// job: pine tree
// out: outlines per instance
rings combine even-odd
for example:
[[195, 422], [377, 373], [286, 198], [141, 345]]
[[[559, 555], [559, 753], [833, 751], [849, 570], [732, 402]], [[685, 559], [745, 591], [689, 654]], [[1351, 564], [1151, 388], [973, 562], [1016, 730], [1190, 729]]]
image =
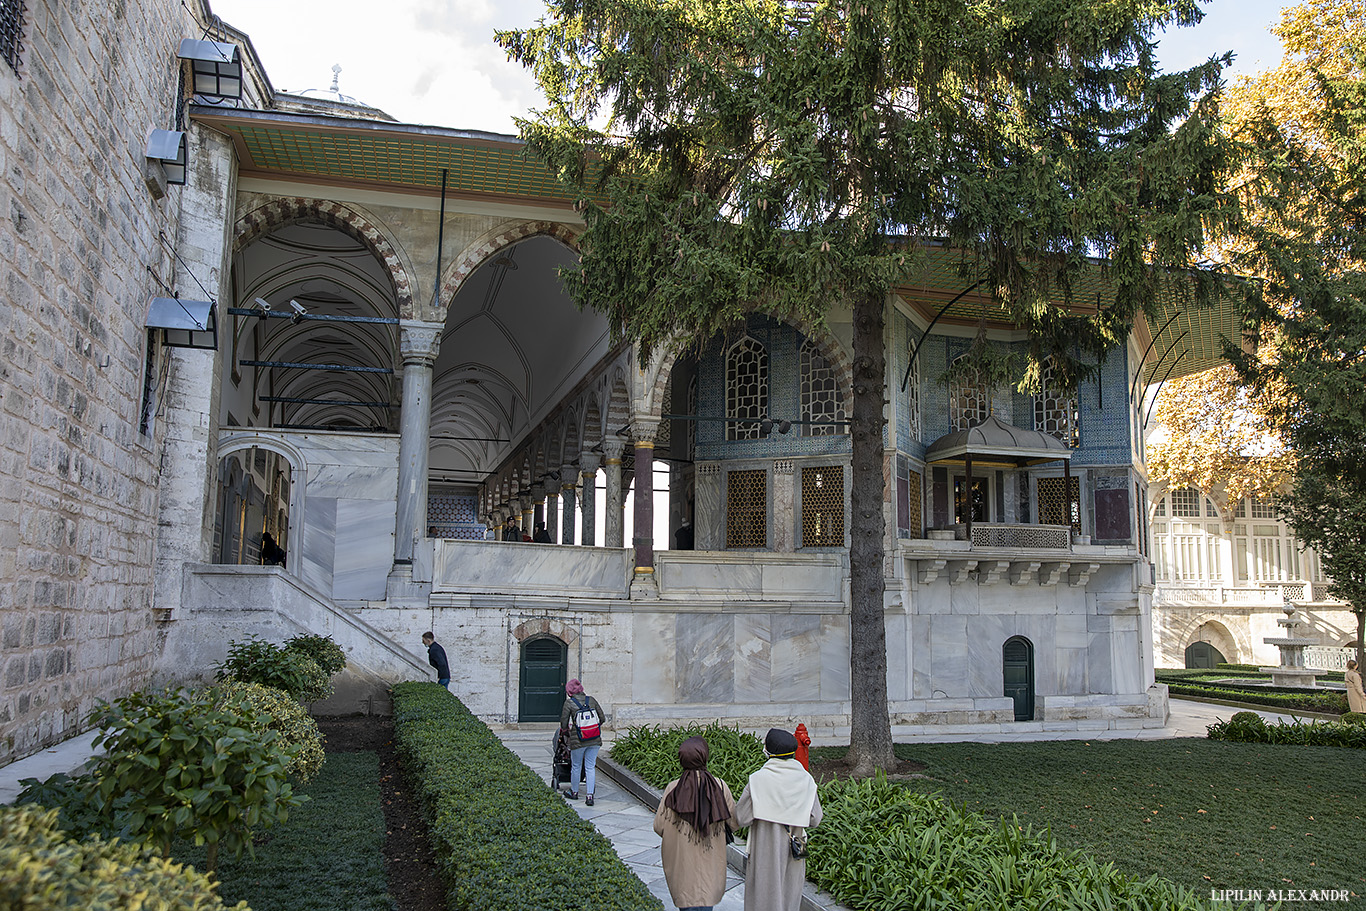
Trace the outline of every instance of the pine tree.
[[[1030, 335], [1030, 360], [1022, 384], [1037, 389], [1045, 361], [1063, 390], [1074, 389], [1152, 306], [1171, 269], [1196, 264], [1207, 221], [1220, 210], [1215, 176], [1225, 154], [1214, 128], [1219, 60], [1180, 74], [1158, 74], [1151, 37], [1164, 26], [1199, 21], [1194, 0], [547, 0], [548, 14], [535, 28], [498, 33], [499, 44], [534, 73], [549, 104], [519, 126], [528, 142], [582, 198], [582, 260], [564, 279], [578, 305], [598, 310], [646, 356], [663, 344], [699, 345], [752, 311], [819, 324], [828, 311], [853, 313], [851, 543], [851, 765], [857, 773], [892, 764], [884, 624], [883, 399], [886, 394], [884, 321], [891, 291], [915, 269], [922, 244], [944, 240], [961, 251], [963, 287], [980, 281]], [[1073, 300], [1070, 289], [1095, 256], [1104, 257], [1115, 295], [1105, 302]], [[1202, 293], [1212, 286], [1198, 273], [1175, 284]]]

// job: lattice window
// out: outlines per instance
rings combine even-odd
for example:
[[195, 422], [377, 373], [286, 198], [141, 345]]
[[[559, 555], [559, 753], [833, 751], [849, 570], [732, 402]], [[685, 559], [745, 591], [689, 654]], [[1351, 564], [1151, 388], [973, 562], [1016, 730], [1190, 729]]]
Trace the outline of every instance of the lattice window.
[[[1080, 505], [1080, 491], [1079, 478], [1040, 478], [1037, 483], [1038, 505], [1040, 524], [1051, 525], [1070, 525], [1075, 533], [1081, 534]], [[1063, 484], [1070, 480], [1070, 497], [1065, 497]]]
[[802, 468], [802, 547], [842, 547], [844, 543], [844, 470], [842, 465]]
[[1200, 504], [1201, 498], [1199, 493], [1196, 489], [1189, 487], [1176, 489], [1171, 492], [1172, 512], [1173, 517], [1196, 518], [1201, 517]]
[[907, 508], [909, 523], [909, 528], [912, 535], [918, 537], [922, 535], [924, 525], [923, 520], [923, 477], [918, 471], [910, 471], [908, 476], [907, 497]]
[[1054, 383], [1052, 367], [1050, 363], [1043, 368], [1043, 391], [1034, 397], [1034, 429], [1052, 435], [1070, 447], [1075, 448], [1079, 445], [1078, 427], [1079, 423], [1076, 399], [1062, 396]]
[[767, 472], [763, 470], [730, 471], [727, 476], [727, 547], [767, 547]]
[[746, 337], [735, 344], [727, 354], [726, 365], [727, 393], [726, 440], [756, 440], [762, 438], [759, 423], [768, 414], [768, 354], [764, 347], [754, 339]]
[[1256, 519], [1275, 519], [1277, 518], [1274, 500], [1254, 497], [1251, 500], [1251, 518]]
[[[957, 379], [950, 384], [950, 419], [951, 431], [955, 432], [969, 429], [982, 423], [990, 416], [990, 391], [979, 373], [972, 378]], [[965, 359], [967, 354], [955, 359], [955, 364]]]
[[911, 470], [907, 459], [902, 456], [897, 456], [897, 525], [899, 537], [920, 537], [923, 531], [922, 504], [922, 478], [919, 472]]
[[846, 414], [836, 372], [810, 339], [805, 339], [800, 348], [801, 394], [801, 418], [809, 423], [802, 424], [802, 436], [826, 436], [844, 434], [847, 425], [840, 423], [819, 423], [845, 421]]
[[0, 54], [17, 74], [20, 68], [24, 46], [22, 42], [22, 29], [26, 7], [24, 0], [0, 0]]
[[[655, 443], [656, 452], [671, 452], [671, 448], [673, 420], [660, 420], [656, 434]], [[673, 413], [672, 402], [672, 392], [671, 388], [666, 387], [661, 404], [661, 414]]]

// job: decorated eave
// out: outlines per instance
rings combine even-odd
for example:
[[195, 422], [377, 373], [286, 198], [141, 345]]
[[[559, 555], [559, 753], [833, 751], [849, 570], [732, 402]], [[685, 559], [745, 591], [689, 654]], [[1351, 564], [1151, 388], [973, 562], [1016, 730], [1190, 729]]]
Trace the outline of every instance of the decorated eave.
[[966, 430], [950, 433], [936, 440], [926, 449], [925, 462], [933, 464], [953, 463], [962, 464], [971, 459], [975, 465], [994, 467], [1015, 468], [1061, 460], [1070, 460], [1072, 453], [1060, 440], [1048, 433], [1020, 428], [1003, 422], [993, 414], [980, 424]]
[[[1165, 378], [1194, 374], [1224, 363], [1223, 339], [1241, 339], [1234, 302], [1229, 296], [1201, 307], [1172, 280], [1158, 301], [1159, 314], [1152, 324], [1140, 316], [1134, 329], [1141, 350], [1146, 350], [1143, 366], [1144, 384], [1161, 382]], [[1005, 308], [995, 301], [964, 251], [934, 242], [924, 247], [919, 271], [896, 288], [895, 293], [927, 324], [937, 319], [936, 326], [975, 327], [984, 321], [988, 328], [1009, 332], [1016, 328]], [[1077, 314], [1093, 313], [1114, 295], [1114, 288], [1100, 261], [1092, 271], [1078, 279], [1067, 301], [1059, 290], [1055, 304]]]
[[227, 136], [234, 144], [242, 177], [436, 196], [442, 192], [442, 170], [446, 170], [446, 197], [525, 204], [572, 210], [573, 196], [564, 189], [544, 162], [529, 154], [526, 144], [517, 137], [492, 133], [332, 116], [192, 105], [190, 118]]

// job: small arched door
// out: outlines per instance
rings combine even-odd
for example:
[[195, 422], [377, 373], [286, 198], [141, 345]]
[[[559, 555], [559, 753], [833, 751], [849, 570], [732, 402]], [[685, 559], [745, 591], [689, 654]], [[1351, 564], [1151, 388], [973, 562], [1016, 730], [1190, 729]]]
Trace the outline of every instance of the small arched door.
[[1188, 646], [1185, 651], [1185, 668], [1192, 669], [1214, 668], [1226, 662], [1225, 656], [1208, 641], [1197, 641]]
[[1003, 644], [1003, 664], [1004, 694], [1014, 699], [1014, 720], [1019, 721], [1033, 720], [1035, 691], [1034, 676], [1034, 659], [1032, 643], [1026, 638], [1017, 636], [1009, 639]]
[[556, 638], [545, 635], [524, 641], [521, 646], [518, 717], [520, 721], [558, 721], [565, 698], [564, 686], [567, 680], [567, 644]]

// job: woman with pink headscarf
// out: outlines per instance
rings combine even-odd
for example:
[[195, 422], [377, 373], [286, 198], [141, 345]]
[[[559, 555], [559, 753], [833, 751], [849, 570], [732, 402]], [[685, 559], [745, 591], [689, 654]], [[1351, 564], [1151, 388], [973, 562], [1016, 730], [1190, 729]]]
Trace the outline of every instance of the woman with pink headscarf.
[[[573, 801], [579, 799], [578, 787], [582, 774], [586, 768], [586, 802], [588, 806], [593, 806], [596, 777], [596, 759], [601, 746], [600, 726], [604, 716], [601, 706], [594, 697], [586, 695], [581, 682], [576, 678], [568, 681], [566, 688], [567, 697], [562, 708], [560, 723], [561, 729], [566, 732], [571, 760], [571, 773], [569, 789], [564, 795]], [[585, 717], [584, 712], [595, 713], [599, 726], [581, 730], [578, 721]]]

